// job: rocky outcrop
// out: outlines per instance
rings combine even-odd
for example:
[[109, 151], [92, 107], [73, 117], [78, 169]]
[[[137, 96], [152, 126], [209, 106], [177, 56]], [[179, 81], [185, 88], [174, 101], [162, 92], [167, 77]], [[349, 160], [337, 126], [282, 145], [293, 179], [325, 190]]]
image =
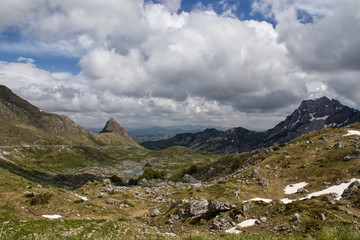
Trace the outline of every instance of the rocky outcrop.
[[197, 180], [192, 176], [188, 174], [185, 174], [182, 179], [182, 182], [185, 183], [195, 184], [199, 182], [198, 180]]
[[106, 124], [104, 128], [100, 133], [104, 133], [113, 132], [118, 133], [124, 136], [126, 135], [127, 137], [127, 132], [125, 128], [120, 125], [114, 118], [110, 118], [106, 123]]

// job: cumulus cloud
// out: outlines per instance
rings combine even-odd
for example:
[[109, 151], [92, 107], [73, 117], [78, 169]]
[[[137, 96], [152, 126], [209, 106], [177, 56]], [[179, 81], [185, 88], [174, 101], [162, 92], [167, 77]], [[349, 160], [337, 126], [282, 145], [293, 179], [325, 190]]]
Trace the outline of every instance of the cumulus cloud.
[[353, 105], [359, 102], [360, 90], [355, 83], [360, 76], [360, 2], [355, 0], [350, 0], [340, 1], [336, 0], [324, 1], [297, 1], [275, 0], [261, 0], [255, 2], [253, 6], [255, 11], [259, 11], [268, 16], [273, 16], [276, 20], [277, 24], [276, 29], [279, 35], [278, 42], [285, 44], [291, 58], [298, 65], [311, 77], [311, 75], [320, 77], [328, 90], [328, 94], [335, 92], [339, 98], [347, 99], [353, 102]]
[[[325, 95], [343, 100], [353, 106], [359, 103], [360, 91], [356, 83], [360, 75], [360, 24], [359, 15], [360, 3], [356, 0], [321, 0], [317, 1], [257, 0], [253, 2], [253, 11], [275, 20], [275, 26], [267, 22], [238, 19], [235, 14], [239, 6], [238, 2], [230, 0], [219, 1], [217, 6], [198, 5], [192, 12], [180, 12], [181, 0], [144, 1], [140, 0], [110, 0], [106, 1], [92, 0], [85, 1], [77, 0], [41, 0], [27, 1], [1, 1], [0, 12], [0, 31], [11, 29], [21, 36], [25, 41], [0, 43], [0, 51], [27, 52], [79, 57], [80, 74], [50, 72], [37, 68], [33, 59], [20, 57], [16, 63], [0, 62], [1, 82], [16, 90], [24, 97], [47, 110], [67, 113], [83, 124], [101, 121], [112, 115], [117, 115], [128, 124], [144, 121], [167, 124], [174, 122], [202, 123], [212, 121], [221, 125], [234, 126], [250, 122], [260, 124], [262, 117], [269, 123], [261, 128], [269, 127], [292, 109], [303, 99]], [[214, 7], [221, 8], [221, 15], [214, 12]]]
[[[297, 68], [288, 60], [286, 47], [277, 43], [277, 34], [270, 23], [251, 21], [241, 21], [237, 19], [219, 16], [212, 11], [191, 13], [173, 16], [164, 8], [156, 6], [146, 9], [145, 13], [150, 23], [156, 22], [154, 29], [157, 34], [145, 39], [142, 45], [123, 54], [115, 49], [93, 49], [79, 61], [85, 75], [92, 83], [96, 87], [109, 90], [118, 95], [134, 97], [149, 96], [183, 101], [190, 97], [200, 97], [210, 101], [214, 100], [223, 104], [231, 105], [238, 110], [248, 112], [261, 111], [271, 111], [285, 106], [298, 100], [304, 95], [305, 89], [301, 87], [301, 79], [296, 77]], [[287, 101], [268, 101], [269, 97], [276, 99], [284, 99]], [[169, 21], [161, 21], [165, 16]]]

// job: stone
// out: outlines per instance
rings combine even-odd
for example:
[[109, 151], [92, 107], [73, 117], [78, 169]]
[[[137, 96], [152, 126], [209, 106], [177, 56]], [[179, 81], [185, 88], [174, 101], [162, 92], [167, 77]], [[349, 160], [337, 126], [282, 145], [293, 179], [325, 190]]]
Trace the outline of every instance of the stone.
[[337, 179], [335, 183], [336, 185], [340, 185], [341, 183], [340, 179]]
[[250, 205], [248, 203], [247, 205], [243, 205], [242, 207], [242, 211], [245, 212], [250, 209]]
[[341, 143], [339, 142], [337, 142], [334, 146], [335, 149], [339, 149], [343, 147]]
[[266, 217], [260, 217], [259, 219], [261, 223], [266, 223], [267, 219]]
[[297, 191], [297, 193], [309, 193], [309, 190], [304, 188], [299, 188]]
[[347, 199], [349, 198], [353, 195], [358, 193], [358, 188], [359, 190], [360, 185], [359, 181], [355, 181], [349, 185], [348, 188], [346, 188], [341, 196], [343, 196], [341, 197]]
[[345, 157], [344, 155], [343, 161], [349, 161], [353, 159], [353, 156], [347, 155]]
[[115, 199], [109, 198], [111, 199], [108, 199], [104, 200], [105, 203], [111, 205], [116, 205], [120, 204], [120, 201]]
[[300, 214], [299, 213], [295, 213], [292, 218], [292, 221], [298, 221], [300, 218]]
[[188, 183], [193, 184], [200, 182], [197, 180], [192, 176], [188, 174], [185, 174], [182, 179], [183, 184], [184, 183]]
[[251, 171], [249, 172], [248, 177], [254, 178], [255, 179], [259, 178], [259, 168], [257, 167], [255, 168]]
[[266, 180], [268, 179], [262, 178], [258, 181], [258, 184], [261, 186], [268, 186], [269, 184], [270, 183]]
[[228, 217], [228, 218], [221, 219], [220, 221], [214, 221], [212, 224], [210, 228], [214, 230], [222, 230], [233, 227], [235, 224], [232, 219]]
[[[214, 214], [218, 214], [216, 213], [230, 211], [232, 209], [233, 205], [228, 204], [230, 203], [225, 203], [215, 200], [210, 200], [209, 204], [208, 205], [208, 209], [209, 213]], [[236, 206], [235, 207], [236, 209]]]
[[326, 216], [322, 213], [320, 213], [319, 216], [322, 221], [326, 221]]
[[190, 201], [183, 199], [178, 201], [177, 201], [171, 204], [170, 209], [176, 208], [177, 207], [185, 203], [188, 203]]
[[202, 199], [200, 200], [191, 200], [190, 203], [190, 215], [193, 216], [197, 217], [205, 214], [208, 213], [208, 207], [209, 203], [206, 199]]
[[161, 215], [161, 212], [157, 209], [153, 209], [150, 214], [151, 217], [153, 217]]
[[271, 167], [267, 164], [263, 167], [266, 169], [270, 169]]

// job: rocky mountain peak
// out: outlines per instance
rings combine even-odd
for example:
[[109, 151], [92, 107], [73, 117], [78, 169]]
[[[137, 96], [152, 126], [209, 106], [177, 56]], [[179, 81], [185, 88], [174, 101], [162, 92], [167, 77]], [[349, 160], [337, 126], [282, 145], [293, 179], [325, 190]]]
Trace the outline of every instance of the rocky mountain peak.
[[338, 101], [334, 100], [331, 101], [330, 99], [324, 96], [324, 97], [319, 98], [314, 100], [303, 100], [298, 109], [302, 111], [307, 111], [305, 112], [311, 113], [315, 111], [320, 108], [325, 108], [333, 101], [335, 101], [340, 104]]
[[107, 121], [105, 126], [103, 130], [99, 133], [115, 132], [118, 133], [122, 135], [127, 135], [127, 132], [125, 128], [123, 127], [112, 117]]

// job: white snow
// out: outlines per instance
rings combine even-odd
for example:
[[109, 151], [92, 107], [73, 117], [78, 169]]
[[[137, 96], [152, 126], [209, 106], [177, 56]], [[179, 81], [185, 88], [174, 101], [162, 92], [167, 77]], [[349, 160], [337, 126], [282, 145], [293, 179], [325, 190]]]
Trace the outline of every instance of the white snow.
[[312, 115], [315, 115], [317, 113], [311, 114], [310, 112], [309, 117], [310, 115], [310, 120], [311, 122], [317, 120], [326, 120], [329, 116], [330, 115], [326, 115], [323, 117], [319, 117], [317, 118]]
[[62, 218], [62, 216], [57, 214], [53, 215], [42, 215], [42, 217], [49, 219], [57, 219]]
[[298, 200], [310, 199], [311, 197], [324, 195], [332, 193], [334, 193], [338, 196], [334, 199], [336, 200], [340, 200], [341, 198], [341, 196], [346, 188], [348, 188], [349, 185], [355, 181], [360, 181], [360, 179], [352, 178], [349, 183], [343, 183], [339, 185], [332, 186], [326, 189], [316, 192], [312, 193], [307, 196], [303, 198], [301, 198]]
[[292, 203], [290, 202], [296, 201], [296, 200], [285, 198], [279, 200], [281, 201], [281, 202], [285, 204]]
[[248, 202], [257, 201], [262, 201], [266, 203], [269, 203], [273, 201], [272, 199], [260, 198], [251, 198], [253, 199], [243, 201], [244, 203]]
[[360, 137], [360, 131], [354, 130], [348, 130], [348, 133], [342, 136], [344, 136], [359, 135]]
[[237, 229], [241, 228], [245, 228], [247, 227], [254, 226], [256, 224], [256, 220], [258, 219], [249, 219], [247, 220], [246, 220], [240, 223], [236, 226], [232, 228], [226, 230], [225, 232], [228, 233], [238, 234], [242, 232], [241, 231]]
[[298, 189], [305, 187], [308, 183], [304, 182], [301, 182], [299, 183], [287, 185], [284, 189], [285, 194], [292, 194], [296, 193]]
[[84, 201], [88, 201], [89, 199], [86, 197], [78, 195], [80, 194], [75, 193], [75, 195]]

